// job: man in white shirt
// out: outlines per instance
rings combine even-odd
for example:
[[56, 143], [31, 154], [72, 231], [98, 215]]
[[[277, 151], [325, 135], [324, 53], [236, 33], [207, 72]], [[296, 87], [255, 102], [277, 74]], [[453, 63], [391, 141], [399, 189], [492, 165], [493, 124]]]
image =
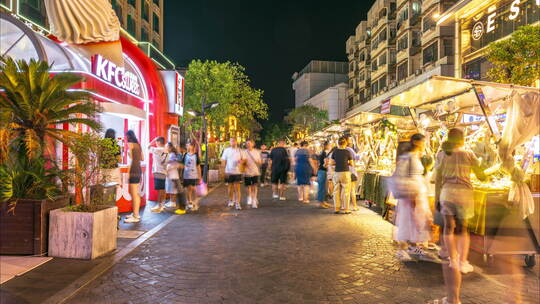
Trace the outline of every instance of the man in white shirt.
[[227, 206], [231, 207], [235, 206], [237, 210], [241, 210], [240, 200], [241, 200], [240, 184], [242, 177], [241, 166], [245, 165], [245, 156], [242, 151], [238, 146], [236, 138], [232, 137], [230, 140], [230, 146], [224, 150], [221, 158], [222, 166], [225, 176], [225, 182], [228, 183], [228, 194], [229, 198]]
[[262, 159], [261, 152], [255, 148], [255, 142], [251, 139], [246, 142], [247, 149], [243, 151], [246, 162], [246, 169], [244, 175], [244, 181], [247, 191], [247, 205], [253, 208], [258, 208], [258, 200], [257, 196], [258, 192], [258, 183], [260, 176], [260, 167], [262, 163]]
[[152, 209], [152, 212], [160, 212], [163, 210], [163, 206], [165, 198], [165, 183], [167, 174], [166, 165], [166, 161], [167, 153], [165, 150], [165, 141], [164, 137], [160, 136], [155, 138], [150, 142], [148, 146], [149, 152], [153, 155], [152, 166], [152, 172], [154, 184], [154, 188], [158, 193], [158, 206]]

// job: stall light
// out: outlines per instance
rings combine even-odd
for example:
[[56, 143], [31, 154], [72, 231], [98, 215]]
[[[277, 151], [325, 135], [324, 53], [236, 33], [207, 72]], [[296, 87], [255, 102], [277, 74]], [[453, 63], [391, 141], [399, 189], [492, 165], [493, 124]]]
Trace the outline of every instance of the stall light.
[[433, 19], [437, 20], [438, 19], [439, 19], [441, 15], [440, 14], [439, 12], [435, 12], [433, 15]]

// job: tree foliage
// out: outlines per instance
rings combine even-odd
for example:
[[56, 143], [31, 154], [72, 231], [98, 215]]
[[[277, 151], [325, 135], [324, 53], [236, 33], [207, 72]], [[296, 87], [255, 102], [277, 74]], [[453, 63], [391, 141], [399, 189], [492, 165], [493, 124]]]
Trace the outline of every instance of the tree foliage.
[[302, 137], [306, 134], [312, 133], [325, 127], [329, 123], [328, 118], [328, 112], [324, 110], [320, 110], [319, 108], [309, 105], [305, 105], [294, 109], [285, 117], [285, 121], [291, 125], [291, 136], [295, 138]]
[[[231, 115], [235, 116], [238, 120], [238, 128], [248, 130], [253, 128], [253, 122], [259, 119], [267, 119], [268, 106], [263, 102], [263, 91], [251, 87], [249, 78], [245, 73], [245, 68], [238, 64], [228, 62], [220, 63], [216, 61], [209, 61], [193, 60], [189, 65], [186, 77], [186, 109], [201, 112], [203, 99], [206, 104], [214, 102], [218, 102], [219, 106], [207, 110], [207, 116], [212, 123], [212, 127], [218, 132], [222, 126], [226, 126], [228, 122], [227, 118]], [[199, 117], [189, 119], [188, 128], [191, 132], [200, 130], [202, 121]]]
[[493, 68], [488, 71], [488, 77], [493, 81], [503, 83], [508, 83], [528, 86], [532, 86], [536, 80], [540, 78], [540, 25], [525, 25], [516, 30], [509, 38], [489, 44], [487, 51], [487, 60], [493, 64]]
[[291, 129], [289, 125], [282, 122], [272, 122], [265, 125], [263, 138], [262, 142], [269, 146], [273, 145], [278, 141], [284, 139], [290, 134]]

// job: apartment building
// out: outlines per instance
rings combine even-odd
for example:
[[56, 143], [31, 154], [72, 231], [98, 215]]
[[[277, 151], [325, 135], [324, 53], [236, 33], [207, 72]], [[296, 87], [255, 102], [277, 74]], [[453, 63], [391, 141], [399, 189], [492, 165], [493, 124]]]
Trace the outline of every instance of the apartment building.
[[139, 41], [144, 42], [150, 42], [161, 51], [163, 51], [163, 13], [164, 15], [163, 4], [164, 0], [111, 0], [111, 4], [117, 15], [123, 28], [131, 35]]
[[295, 93], [295, 108], [304, 105], [305, 101], [325, 90], [340, 83], [347, 83], [347, 62], [323, 61], [312, 60], [299, 72], [295, 72], [292, 76], [293, 83], [292, 87]]
[[[446, 10], [457, 2], [457, 0], [377, 0], [368, 12], [367, 20], [360, 22], [356, 29], [355, 34], [347, 40], [346, 47], [350, 68], [354, 65], [356, 70], [354, 83], [349, 82], [349, 108], [347, 116], [363, 111], [372, 111], [378, 108], [382, 102], [434, 75], [454, 76], [454, 54], [455, 50], [454, 25], [450, 24], [437, 26], [437, 21]], [[368, 49], [366, 53], [361, 52], [363, 48]]]

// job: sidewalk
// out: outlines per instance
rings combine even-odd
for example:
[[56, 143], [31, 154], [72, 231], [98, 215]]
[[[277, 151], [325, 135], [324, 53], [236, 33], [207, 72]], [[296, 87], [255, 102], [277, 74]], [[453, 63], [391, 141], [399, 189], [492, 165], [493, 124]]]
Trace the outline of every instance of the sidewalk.
[[[155, 213], [151, 212], [151, 208], [157, 204], [151, 201], [141, 211], [142, 221], [138, 223], [125, 223], [120, 220], [117, 242], [117, 249], [109, 254], [94, 260], [82, 260], [55, 258], [28, 272], [20, 276], [15, 277], [0, 285], [0, 304], [7, 304], [43, 303], [60, 292], [69, 284], [78, 280], [84, 280], [94, 269], [115, 263], [115, 258], [124, 248], [124, 250], [137, 239], [144, 235], [171, 217], [175, 215], [171, 209], [169, 212]], [[129, 213], [121, 214], [122, 219]]]

